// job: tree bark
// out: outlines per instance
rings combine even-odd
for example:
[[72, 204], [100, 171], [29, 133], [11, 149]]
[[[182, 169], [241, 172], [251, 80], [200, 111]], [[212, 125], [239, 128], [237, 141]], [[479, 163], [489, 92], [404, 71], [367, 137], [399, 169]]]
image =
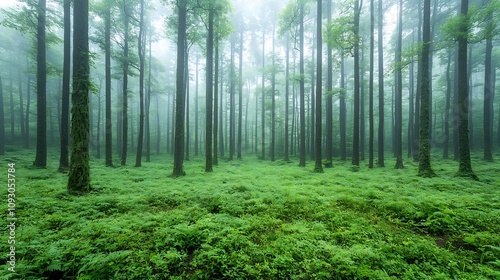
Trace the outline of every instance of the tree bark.
[[[326, 127], [325, 150], [326, 163], [325, 167], [329, 168], [333, 166], [332, 162], [333, 160], [333, 99], [332, 95], [333, 85], [333, 72], [332, 49], [328, 44], [327, 49], [327, 78], [326, 89], [327, 93], [326, 98], [326, 119], [325, 123]], [[332, 0], [327, 0], [327, 21], [330, 25], [332, 18]]]
[[322, 93], [322, 29], [322, 0], [317, 0], [317, 41], [317, 47], [316, 80], [316, 110], [315, 115], [316, 119], [315, 140], [315, 165], [314, 172], [321, 173], [323, 172], [322, 159]]
[[360, 119], [359, 121], [360, 113], [360, 83], [359, 79], [360, 74], [359, 65], [359, 21], [360, 13], [359, 0], [355, 0], [354, 5], [354, 34], [355, 38], [354, 45], [354, 114], [353, 121], [354, 119], [353, 130], [353, 140], [352, 161], [352, 165], [359, 166], [360, 156], [359, 151], [360, 143], [359, 145], [360, 135]]
[[304, 68], [304, 3], [301, 3], [300, 8], [300, 29], [299, 34], [300, 32], [300, 56], [299, 60], [300, 76], [300, 153], [300, 159], [299, 166], [305, 167], [306, 163], [306, 146], [305, 116], [305, 88], [304, 81], [305, 77]]
[[144, 136], [144, 121], [145, 115], [144, 108], [145, 110], [144, 93], [144, 83], [145, 65], [145, 61], [144, 26], [144, 0], [141, 0], [140, 5], [140, 13], [139, 30], [138, 43], [139, 65], [139, 127], [137, 145], [136, 158], [135, 167], [140, 167], [142, 164], [142, 159]]
[[368, 163], [369, 168], [374, 168], [374, 101], [373, 97], [374, 93], [374, 1], [372, 0], [370, 2], [370, 55], [369, 53], [370, 58], [369, 81], [369, 165]]
[[124, 3], [123, 11], [124, 21], [124, 32], [125, 30], [124, 39], [124, 53], [122, 69], [123, 70], [122, 85], [122, 132], [121, 161], [121, 165], [124, 166], [126, 165], [128, 146], [128, 118], [129, 114], [128, 109], [128, 86], [129, 52], [129, 18], [126, 4]]
[[184, 62], [185, 60], [185, 48], [187, 7], [187, 0], [179, 0], [177, 5], [178, 9], [178, 19], [177, 58], [176, 91], [175, 124], [174, 163], [172, 177], [175, 178], [186, 175], [186, 174], [183, 168], [184, 152], [184, 133], [185, 125], [184, 121], [185, 109], [185, 82], [184, 78], [185, 66]]
[[208, 26], [208, 34], [206, 46], [207, 46], [206, 63], [206, 113], [205, 154], [205, 172], [213, 172], [212, 140], [212, 133], [213, 101], [213, 60], [214, 38], [214, 10], [210, 9], [209, 13]]
[[34, 167], [44, 168], [46, 167], [47, 155], [47, 141], [46, 128], [47, 124], [46, 86], [46, 47], [45, 43], [46, 35], [46, 0], [39, 0], [37, 10], [38, 10], [37, 21], [37, 136], [36, 155], [34, 163]]
[[430, 51], [431, 38], [430, 35], [430, 4], [431, 0], [424, 0], [423, 17], [423, 39], [421, 67], [422, 71], [420, 77], [421, 81], [420, 84], [421, 88], [420, 101], [420, 120], [419, 143], [419, 164], [418, 175], [421, 177], [425, 177], [430, 178], [436, 175], [431, 167], [430, 152], [430, 109], [432, 105], [430, 101], [430, 77], [429, 73]]
[[[483, 115], [484, 127], [483, 125], [484, 137], [484, 161], [493, 161], [492, 148], [492, 141], [491, 118], [492, 114], [491, 109], [491, 105], [493, 101], [491, 89], [494, 87], [491, 87], [492, 79], [492, 63], [491, 61], [492, 57], [493, 41], [492, 34], [488, 34], [486, 42], [485, 61], [485, 73], [484, 92]], [[493, 28], [492, 12], [489, 12], [486, 19], [488, 25], [486, 30], [490, 33]]]
[[74, 66], [73, 71], [72, 117], [71, 120], [71, 137], [72, 143], [70, 165], [68, 179], [68, 192], [73, 193], [90, 192], [90, 177], [89, 154], [88, 148], [89, 140], [89, 94], [90, 74], [89, 63], [89, 44], [88, 33], [89, 19], [88, 0], [82, 0], [74, 2], [74, 34], [79, 34], [79, 36], [74, 36], [73, 41], [74, 50], [73, 55]]
[[382, 0], [378, 0], [378, 73], [379, 84], [378, 97], [379, 116], [378, 133], [378, 167], [385, 167], [384, 146], [385, 129], [384, 102], [384, 82], [383, 49], [383, 23]]
[[469, 133], [468, 128], [468, 90], [467, 67], [467, 52], [469, 20], [466, 19], [468, 12], [468, 0], [461, 0], [461, 15], [465, 22], [462, 23], [460, 31], [461, 34], [458, 37], [458, 115], [458, 128], [459, 160], [459, 170], [456, 176], [463, 177], [469, 177], [474, 180], [478, 180], [478, 178], [473, 171], [470, 158]]
[[395, 149], [396, 163], [395, 168], [399, 169], [403, 168], [402, 149], [402, 72], [401, 60], [402, 44], [402, 24], [403, 26], [402, 17], [402, 5], [404, 1], [400, 0], [399, 4], [398, 27], [398, 40], [396, 54], [396, 68], [397, 81], [396, 79], [397, 86], [395, 100]]

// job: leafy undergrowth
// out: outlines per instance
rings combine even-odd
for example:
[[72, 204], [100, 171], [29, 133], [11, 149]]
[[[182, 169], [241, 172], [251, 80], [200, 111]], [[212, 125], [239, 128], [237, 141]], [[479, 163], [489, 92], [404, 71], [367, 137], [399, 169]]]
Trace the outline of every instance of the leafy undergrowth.
[[[393, 170], [393, 162], [388, 162], [386, 168], [368, 169], [365, 165], [354, 173], [349, 163], [334, 162], [334, 167], [321, 174], [311, 172], [313, 163], [302, 169], [296, 163], [260, 161], [252, 158], [231, 162], [223, 161], [209, 174], [203, 172], [203, 157], [185, 162], [186, 178], [171, 179], [172, 159], [158, 155], [140, 168], [128, 167], [105, 168], [102, 160], [93, 160], [91, 173], [93, 190], [89, 195], [73, 196], [66, 193], [67, 175], [56, 172], [58, 157], [51, 157], [49, 168], [40, 170], [31, 168], [32, 155], [25, 151], [15, 151], [16, 156], [4, 157], [3, 163], [16, 162], [17, 189], [16, 274], [8, 274], [7, 265], [0, 272], [1, 279], [500, 279], [500, 180], [498, 163], [486, 163], [476, 158], [474, 165], [481, 182], [454, 177], [458, 163], [451, 161], [434, 161], [433, 165], [438, 177], [431, 179], [417, 178], [417, 165], [406, 161], [404, 170]], [[8, 252], [7, 242], [1, 242], [0, 252]], [[2, 253], [1, 262], [7, 263], [7, 255]], [[4, 217], [1, 226], [6, 229], [8, 222]]]

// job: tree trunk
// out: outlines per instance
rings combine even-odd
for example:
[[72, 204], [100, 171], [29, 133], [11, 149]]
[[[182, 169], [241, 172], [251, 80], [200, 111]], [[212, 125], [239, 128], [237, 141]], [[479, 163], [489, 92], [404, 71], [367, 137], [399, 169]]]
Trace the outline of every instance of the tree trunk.
[[359, 21], [360, 13], [359, 0], [355, 0], [354, 5], [354, 37], [356, 38], [354, 42], [354, 113], [353, 136], [352, 165], [359, 166], [359, 147], [360, 119], [359, 121], [360, 113], [360, 106], [359, 102], [360, 96], [360, 83], [359, 78], [360, 74], [359, 65]]
[[402, 149], [402, 74], [401, 63], [402, 41], [402, 24], [403, 26], [402, 17], [402, 5], [404, 1], [400, 0], [399, 6], [398, 25], [398, 40], [396, 54], [396, 63], [398, 66], [396, 67], [397, 83], [397, 87], [395, 99], [395, 149], [396, 163], [395, 168], [399, 169], [403, 168]]
[[346, 96], [345, 83], [345, 63], [344, 52], [345, 51], [341, 50], [341, 62], [340, 84], [341, 92], [339, 96], [339, 115], [340, 137], [340, 156], [342, 161], [346, 161], [347, 152], [347, 148], [346, 137], [347, 139], [346, 130], [346, 104], [345, 100]]
[[63, 74], [62, 103], [62, 108], [61, 121], [60, 150], [59, 171], [62, 172], [66, 171], [69, 167], [69, 117], [70, 119], [69, 111], [70, 103], [69, 105], [70, 93], [70, 77], [71, 41], [71, 0], [64, 0], [64, 51]]
[[184, 151], [184, 133], [185, 125], [184, 121], [185, 109], [185, 82], [184, 78], [185, 70], [185, 43], [186, 34], [187, 0], [179, 0], [178, 9], [178, 18], [177, 59], [176, 92], [175, 121], [175, 133], [174, 164], [172, 176], [174, 178], [186, 175], [183, 169]]
[[141, 0], [140, 5], [140, 13], [139, 30], [138, 43], [139, 65], [139, 126], [135, 167], [141, 167], [144, 137], [144, 120], [145, 114], [144, 110], [145, 105], [144, 98], [144, 87], [145, 57], [144, 34], [144, 0]]
[[374, 168], [374, 101], [373, 97], [374, 93], [374, 1], [372, 0], [370, 2], [370, 55], [369, 53], [370, 58], [369, 81], [369, 168]]
[[149, 34], [149, 48], [148, 71], [148, 83], [146, 99], [145, 110], [145, 133], [146, 141], [145, 139], [146, 151], [146, 162], [151, 162], [151, 142], [150, 115], [151, 95], [151, 91], [152, 63], [152, 29]]
[[25, 131], [26, 129], [24, 144], [25, 149], [29, 149], [30, 139], [30, 129], [29, 122], [30, 118], [29, 117], [30, 113], [31, 95], [31, 76], [32, 75], [28, 74], [27, 89], [27, 100], [26, 104], [25, 121]]
[[206, 67], [206, 116], [205, 149], [205, 172], [213, 172], [212, 140], [212, 132], [213, 100], [213, 60], [214, 38], [214, 10], [210, 8], [209, 15], [208, 34], [207, 41], [206, 46], [207, 44]]
[[68, 179], [68, 191], [72, 193], [89, 192], [91, 188], [90, 185], [90, 173], [88, 143], [89, 143], [89, 94], [90, 74], [89, 63], [89, 50], [88, 27], [89, 19], [88, 0], [82, 0], [74, 2], [74, 34], [79, 34], [79, 36], [74, 36], [73, 41], [74, 50], [73, 55], [74, 66], [73, 71], [72, 117], [71, 120], [71, 137], [72, 143], [70, 165]]
[[384, 101], [384, 82], [383, 49], [383, 19], [382, 4], [382, 0], [378, 0], [378, 68], [379, 90], [378, 94], [379, 100], [378, 99], [379, 115], [378, 138], [378, 167], [385, 167], [385, 159], [384, 155], [385, 143], [384, 139], [385, 135], [385, 131]]
[[236, 39], [234, 33], [231, 37], [231, 46], [230, 79], [230, 92], [229, 90], [230, 98], [230, 110], [229, 123], [230, 121], [229, 128], [229, 161], [233, 160], [234, 155], [235, 151], [235, 97], [235, 79], [236, 81], [235, 72], [235, 47]]
[[290, 52], [290, 39], [287, 35], [286, 40], [286, 50], [285, 57], [286, 55], [285, 64], [285, 133], [284, 138], [285, 136], [284, 142], [285, 140], [284, 147], [284, 159], [285, 163], [290, 161], [289, 154], [290, 147], [289, 142], [289, 99], [290, 93], [289, 95], [290, 87], [289, 82], [290, 74], [289, 76], [290, 60], [289, 54]]
[[3, 88], [2, 80], [0, 76], [0, 155], [4, 155], [5, 153], [5, 124], [4, 107]]
[[111, 107], [111, 12], [109, 6], [105, 12], [105, 80], [106, 78], [105, 85], [105, 165], [109, 167], [113, 166], [112, 157], [112, 130]]
[[431, 11], [430, 6], [430, 0], [424, 0], [423, 19], [423, 39], [421, 67], [422, 71], [420, 77], [421, 81], [420, 83], [421, 89], [420, 100], [420, 120], [419, 143], [419, 164], [418, 175], [421, 177], [425, 177], [430, 178], [436, 175], [431, 167], [430, 154], [430, 109], [432, 105], [430, 101], [430, 77], [429, 73], [430, 53], [430, 46], [431, 42], [430, 31], [430, 15]]
[[262, 66], [261, 95], [261, 159], [264, 160], [265, 158], [265, 75], [264, 71], [265, 63], [265, 31], [263, 28], [262, 33]]
[[37, 31], [37, 136], [36, 155], [34, 163], [34, 167], [44, 168], [46, 167], [47, 155], [47, 141], [46, 128], [47, 124], [46, 117], [46, 75], [47, 77], [46, 68], [46, 47], [45, 43], [46, 25], [46, 0], [38, 0]]
[[[491, 89], [495, 89], [491, 87], [492, 79], [492, 73], [494, 70], [492, 67], [492, 61], [491, 63], [493, 46], [492, 41], [492, 34], [488, 34], [486, 42], [485, 61], [485, 76], [484, 89], [483, 118], [484, 124], [483, 128], [484, 134], [484, 161], [493, 161], [492, 148], [492, 143], [491, 116], [492, 114], [491, 109], [491, 105], [493, 101]], [[486, 19], [488, 25], [487, 30], [490, 33], [493, 28], [492, 12], [489, 12]]]
[[213, 92], [214, 96], [213, 101], [213, 165], [218, 165], [218, 148], [219, 118], [218, 113], [219, 109], [218, 100], [219, 99], [218, 94], [219, 70], [219, 44], [218, 40], [215, 44], [215, 56], [214, 60], [215, 64], [213, 86]]
[[[458, 112], [459, 158], [459, 170], [456, 176], [463, 177], [469, 177], [474, 180], [478, 180], [478, 178], [473, 171], [470, 158], [469, 133], [468, 128], [468, 90], [467, 67], [467, 44], [469, 23], [467, 19], [463, 19], [467, 22], [461, 25], [461, 33], [458, 37]], [[465, 18], [468, 12], [468, 0], [461, 0], [461, 15]]]
[[[197, 156], [199, 155], [199, 103], [199, 60], [198, 55], [197, 53], [196, 64], [195, 85], [195, 99], [194, 97], [195, 105], [195, 121], [194, 132], [195, 136], [194, 143], [194, 155]], [[189, 127], [189, 122], [188, 125]]]
[[299, 30], [300, 36], [300, 56], [299, 60], [300, 66], [299, 65], [300, 71], [300, 153], [300, 159], [299, 166], [305, 167], [306, 163], [306, 145], [305, 141], [306, 136], [305, 125], [305, 88], [304, 81], [305, 77], [304, 68], [304, 2], [300, 6], [300, 32]]
[[240, 32], [240, 36], [239, 57], [239, 75], [238, 80], [239, 84], [238, 97], [238, 112], [239, 110], [238, 119], [238, 129], [237, 150], [237, 159], [241, 159], [242, 157], [242, 127], [243, 107], [242, 109], [243, 103], [242, 99], [243, 95], [243, 40], [243, 28]]
[[316, 110], [315, 115], [316, 119], [315, 140], [315, 165], [314, 172], [323, 173], [322, 158], [322, 93], [322, 29], [322, 0], [318, 0], [317, 3], [317, 59], [316, 67], [317, 67], [316, 73]]
[[276, 57], [275, 48], [275, 28], [273, 24], [272, 43], [272, 63], [271, 86], [271, 136], [270, 151], [270, 155], [271, 161], [275, 161], [275, 156], [276, 136], [276, 104], [275, 100], [276, 96], [276, 76], [275, 55]]
[[126, 165], [127, 154], [128, 148], [128, 118], [129, 114], [128, 109], [128, 85], [129, 51], [129, 18], [126, 4], [125, 3], [123, 9], [125, 35], [124, 36], [124, 53], [122, 69], [123, 70], [122, 87], [122, 139], [121, 164], [122, 166]]
[[453, 52], [449, 51], [446, 72], [446, 82], [447, 86], [446, 93], [445, 110], [444, 115], [445, 113], [444, 122], [444, 139], [443, 146], [444, 144], [443, 156], [444, 160], [449, 158], [449, 147], [450, 139], [449, 141], [450, 135], [449, 131], [450, 113], [451, 91], [452, 90], [450, 73], [452, 53]]
[[184, 60], [185, 68], [184, 78], [185, 84], [185, 109], [187, 113], [185, 115], [185, 122], [186, 126], [185, 133], [185, 160], [188, 161], [190, 156], [190, 101], [190, 80], [189, 69], [188, 54], [186, 50], [185, 51], [186, 55]]

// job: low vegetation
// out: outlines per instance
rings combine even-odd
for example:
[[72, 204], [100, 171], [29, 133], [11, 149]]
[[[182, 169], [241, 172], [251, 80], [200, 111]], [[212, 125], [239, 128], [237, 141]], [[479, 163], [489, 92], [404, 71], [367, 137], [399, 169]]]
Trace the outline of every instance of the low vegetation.
[[[407, 279], [500, 279], [500, 189], [499, 164], [473, 159], [480, 182], [454, 177], [458, 164], [453, 161], [432, 161], [438, 178], [428, 179], [417, 177], [417, 164], [406, 161], [404, 170], [396, 170], [391, 167], [370, 169], [363, 165], [354, 171], [349, 163], [334, 161], [334, 167], [321, 174], [312, 172], [313, 161], [305, 168], [298, 167], [298, 162], [272, 162], [249, 158], [239, 161], [221, 162], [212, 173], [204, 173], [204, 158], [198, 158], [185, 162], [186, 177], [171, 179], [172, 160], [158, 155], [140, 168], [128, 167], [105, 168], [102, 160], [93, 160], [91, 170], [93, 192], [87, 195], [75, 196], [68, 194], [66, 187], [67, 175], [57, 172], [57, 157], [50, 159], [48, 169], [33, 169], [30, 152], [17, 151], [2, 159], [3, 164], [16, 162], [17, 189], [16, 274], [8, 274], [7, 265], [0, 271], [1, 279]], [[7, 253], [8, 243], [1, 242], [0, 250]], [[2, 218], [2, 229], [9, 224]], [[2, 254], [2, 262], [7, 263], [6, 254]]]

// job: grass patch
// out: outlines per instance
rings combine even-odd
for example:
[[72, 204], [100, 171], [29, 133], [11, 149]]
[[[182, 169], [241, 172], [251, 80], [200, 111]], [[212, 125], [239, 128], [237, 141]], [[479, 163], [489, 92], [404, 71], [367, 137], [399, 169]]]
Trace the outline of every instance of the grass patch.
[[[20, 151], [16, 155], [17, 196], [16, 274], [7, 274], [7, 265], [0, 274], [0, 279], [454, 279], [500, 279], [500, 180], [495, 173], [500, 167], [498, 163], [485, 163], [476, 159], [474, 166], [480, 182], [454, 177], [457, 165], [454, 161], [434, 161], [438, 177], [431, 179], [417, 177], [417, 165], [407, 161], [404, 170], [381, 168], [352, 170], [351, 164], [334, 161], [333, 167], [320, 174], [312, 172], [313, 162], [305, 168], [298, 167], [296, 162], [268, 162], [251, 158], [230, 162], [221, 162], [212, 173], [203, 173], [204, 158], [193, 158], [185, 163], [186, 177], [170, 179], [172, 158], [157, 156], [140, 168], [130, 167], [106, 168], [101, 160], [93, 160], [91, 166], [93, 192], [83, 196], [69, 196], [66, 189], [67, 175], [56, 172], [57, 157], [50, 158], [47, 169], [32, 169], [30, 165], [31, 153]], [[8, 252], [7, 242], [0, 244], [1, 252]], [[0, 226], [5, 228], [9, 223], [3, 218]], [[1, 261], [7, 262], [6, 254], [2, 254]]]

